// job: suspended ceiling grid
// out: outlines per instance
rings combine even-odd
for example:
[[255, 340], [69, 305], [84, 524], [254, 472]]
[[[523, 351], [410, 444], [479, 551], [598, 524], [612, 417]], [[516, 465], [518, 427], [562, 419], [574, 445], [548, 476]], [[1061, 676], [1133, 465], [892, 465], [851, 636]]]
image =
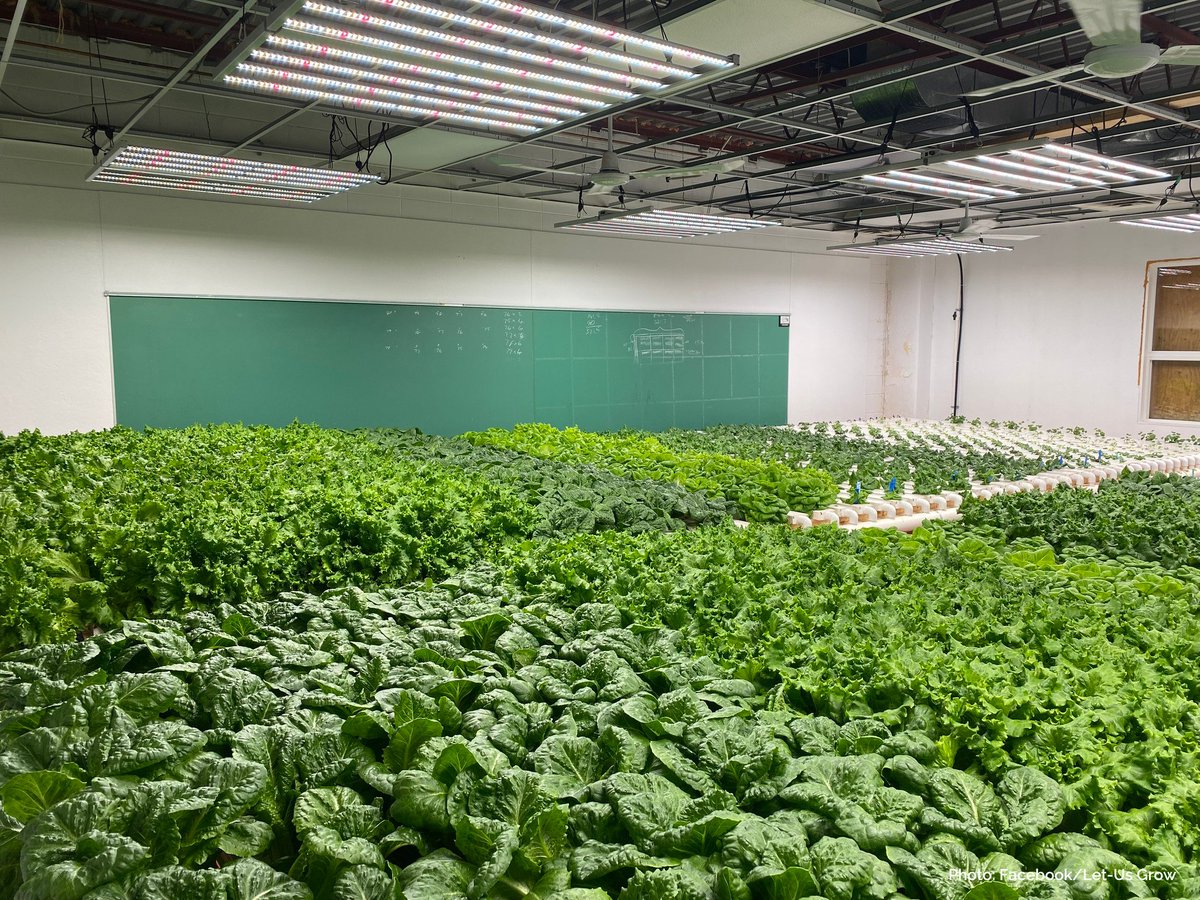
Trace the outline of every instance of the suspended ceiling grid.
[[[923, 154], [967, 154], [1055, 138], [1163, 169], [1184, 177], [1174, 196], [1190, 200], [1191, 159], [1200, 144], [1200, 124], [1192, 121], [1200, 99], [1200, 68], [1159, 66], [1131, 79], [1102, 80], [1073, 75], [1054, 83], [1022, 87], [963, 105], [961, 94], [1078, 62], [1091, 46], [1065, 3], [1042, 0], [973, 0], [883, 3], [791, 0], [818, 18], [836, 11], [849, 25], [834, 39], [823, 29], [789, 28], [787, 52], [663, 99], [630, 102], [613, 115], [614, 144], [626, 171], [723, 159], [740, 166], [732, 172], [689, 179], [634, 178], [618, 193], [582, 196], [607, 141], [603, 116], [530, 139], [512, 141], [408, 122], [337, 116], [306, 103], [254, 96], [230, 89], [213, 77], [218, 63], [274, 9], [271, 3], [192, 0], [0, 0], [0, 20], [21, 19], [7, 29], [10, 63], [0, 70], [0, 138], [81, 146], [106, 144], [106, 128], [122, 138], [214, 153], [254, 153], [316, 165], [331, 157], [344, 168], [384, 134], [368, 165], [385, 171], [390, 148], [393, 181], [560, 201], [568, 217], [583, 199], [587, 215], [623, 203], [766, 215], [795, 227], [876, 234], [939, 229], [961, 218], [962, 206], [950, 198], [920, 197], [864, 184], [855, 175], [921, 164]], [[1057, 192], [975, 204], [972, 212], [1004, 228], [1154, 209], [1170, 181], [1116, 189]], [[623, 0], [565, 0], [550, 7], [677, 40], [697, 22], [743, 0]], [[1148, 0], [1141, 20], [1142, 40], [1165, 47], [1200, 43], [1200, 1]], [[744, 24], [765, 34], [780, 30], [771, 15]], [[716, 53], [739, 53], [740, 47], [702, 46]], [[473, 10], [468, 0], [447, 0], [455, 9]]]

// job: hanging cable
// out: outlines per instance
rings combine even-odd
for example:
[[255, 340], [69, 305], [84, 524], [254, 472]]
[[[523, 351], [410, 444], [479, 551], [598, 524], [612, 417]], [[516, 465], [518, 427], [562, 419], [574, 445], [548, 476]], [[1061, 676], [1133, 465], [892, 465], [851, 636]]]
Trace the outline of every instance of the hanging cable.
[[662, 20], [660, 13], [660, 8], [665, 10], [670, 4], [670, 0], [665, 0], [660, 4], [660, 0], [650, 0], [650, 4], [654, 12], [655, 18], [664, 41], [668, 39]]
[[897, 105], [894, 110], [892, 118], [879, 149], [879, 156], [881, 164], [886, 161], [886, 155], [890, 147], [899, 114], [899, 106]]
[[970, 102], [966, 98], [962, 98], [962, 102], [965, 109], [969, 131], [976, 142], [977, 146], [982, 145], [982, 138], [980, 130], [976, 122]]
[[[1175, 179], [1172, 183], [1164, 192], [1157, 205], [1156, 209], [1162, 208], [1171, 198], [1182, 179], [1182, 173], [1176, 173]], [[1189, 193], [1191, 187], [1189, 177]]]
[[958, 325], [955, 356], [952, 410], [952, 418], [956, 418], [959, 414], [959, 383], [963, 327], [963, 317], [965, 297], [965, 279], [963, 259], [961, 254], [956, 254], [960, 278], [959, 289], [959, 304], [952, 318]]

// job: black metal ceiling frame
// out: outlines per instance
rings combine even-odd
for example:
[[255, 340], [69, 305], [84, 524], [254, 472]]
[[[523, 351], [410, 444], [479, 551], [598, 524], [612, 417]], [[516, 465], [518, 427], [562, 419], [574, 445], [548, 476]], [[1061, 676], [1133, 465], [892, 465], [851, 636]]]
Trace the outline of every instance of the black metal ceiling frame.
[[[949, 56], [925, 67], [915, 67], [898, 75], [862, 83], [764, 110], [749, 109], [681, 94], [669, 98], [669, 102], [741, 122], [761, 122], [768, 126], [804, 132], [795, 138], [752, 150], [723, 154], [709, 159], [744, 159], [833, 140], [855, 141], [872, 145], [872, 150], [841, 152], [837, 160], [869, 159], [878, 154], [878, 123], [837, 130], [788, 116], [865, 90], [971, 62], [981, 62], [1003, 66], [1021, 76], [1046, 72], [1039, 64], [1009, 56], [1016, 51], [1081, 32], [1074, 21], [1035, 31], [1017, 38], [986, 45], [958, 35], [938, 32], [928, 25], [912, 23], [912, 18], [954, 5], [957, 0], [910, 4], [901, 10], [881, 14], [848, 0], [815, 0], [864, 20], [863, 34], [884, 29], [946, 51]], [[1163, 122], [1195, 129], [1200, 127], [1185, 113], [1158, 105], [1158, 101], [1196, 93], [1192, 90], [1136, 100], [1103, 86], [1067, 81], [1053, 85], [1099, 101], [1107, 105], [991, 129], [985, 136], [1122, 110], [1136, 110], [1161, 122], [1140, 129], [1146, 131], [1164, 127]], [[160, 135], [134, 130], [138, 118], [171, 90], [193, 91], [252, 102], [257, 98], [188, 80], [203, 61], [203, 52], [187, 60], [166, 82], [143, 76], [14, 56], [11, 65], [31, 65], [156, 87], [155, 96], [122, 126], [122, 133], [187, 141], [182, 135]], [[674, 185], [657, 191], [632, 194], [640, 199], [665, 198], [728, 185], [740, 187], [752, 179], [787, 178], [831, 161], [824, 158], [745, 175], [714, 179], [712, 183]], [[725, 120], [699, 123], [694, 129], [627, 145], [617, 152], [631, 154], [683, 142], [691, 138], [729, 129], [735, 123]], [[257, 143], [277, 128], [316, 106], [312, 103], [282, 103], [271, 97], [268, 105], [289, 107], [287, 111], [226, 151], [231, 153]], [[775, 198], [790, 192], [829, 192], [835, 187], [832, 183], [810, 186], [802, 183], [778, 189], [746, 193], [713, 201], [717, 204]], [[202, 0], [208, 5], [229, 10], [232, 14], [205, 46], [212, 46], [248, 12], [244, 7], [221, 0]], [[464, 186], [469, 190], [482, 190], [496, 185], [535, 179], [539, 172]], [[1189, 4], [1190, 0], [1162, 0], [1145, 4], [1146, 14], [1154, 14]], [[932, 149], [961, 142], [961, 137], [950, 136], [914, 144], [911, 149]], [[597, 159], [600, 154], [586, 154], [552, 168], [567, 171]], [[898, 121], [908, 122], [960, 108], [956, 104], [907, 116]], [[403, 178], [410, 180], [461, 164], [412, 171]], [[659, 97], [625, 105], [620, 111], [633, 111], [660, 101]], [[997, 100], [1047, 89], [1036, 87], [995, 96]], [[576, 120], [551, 132], [549, 136], [583, 126], [588, 123]], [[297, 155], [296, 151], [259, 145], [266, 152]], [[515, 143], [544, 143], [549, 135], [541, 134]], [[775, 204], [782, 209], [809, 201]], [[10, 28], [8, 43], [15, 43], [15, 28]], [[77, 128], [78, 123], [63, 123], [64, 127]], [[613, 110], [590, 118], [601, 119]], [[11, 120], [23, 120], [17, 116], [5, 116]], [[816, 52], [820, 48], [809, 48], [806, 53]], [[867, 197], [877, 194], [867, 189]]]
[[[925, 28], [906, 25], [907, 18], [947, 4], [940, 3], [903, 14], [879, 15], [844, 0], [817, 0], [829, 6], [872, 16], [884, 28], [900, 31], [954, 55], [925, 67], [908, 71], [771, 109], [772, 119], [859, 92], [903, 81], [916, 75], [953, 68], [967, 62], [1003, 63], [1023, 76], [1046, 70], [1036, 64], [1005, 56], [1017, 50], [1082, 32], [1076, 22], [1030, 33], [1018, 39], [985, 46], [957, 36], [940, 36]], [[1106, 101], [1110, 105], [1053, 117], [1050, 122], [1131, 108], [1160, 120], [1200, 129], [1185, 113], [1125, 96], [1105, 87], [1065, 80], [1053, 82], [1054, 86]], [[816, 143], [830, 137], [841, 139], [853, 136], [879, 147], [877, 136], [867, 136], [866, 132], [882, 130], [878, 122], [823, 135], [785, 141], [752, 150], [716, 155], [713, 160], [739, 160]], [[730, 122], [703, 125], [691, 132], [627, 146], [618, 153], [678, 142], [688, 137], [729, 128]], [[738, 117], [743, 121], [758, 117], [753, 111], [695, 100], [698, 107]], [[679, 185], [656, 191], [635, 194], [641, 200], [681, 195], [697, 188], [691, 185]], [[829, 160], [818, 160], [754, 174], [760, 178], [785, 174], [825, 164]], [[528, 173], [466, 186], [465, 190], [480, 190], [496, 185], [535, 178], [539, 173]], [[1162, 0], [1145, 4], [1145, 12], [1154, 14], [1189, 4], [1190, 0]], [[908, 122], [962, 108], [958, 103], [898, 118], [897, 122]], [[557, 170], [569, 170], [599, 158], [597, 154], [587, 154], [551, 167]], [[1033, 86], [985, 99], [979, 104], [1045, 90]], [[1044, 125], [1033, 119], [995, 129], [991, 134]], [[746, 176], [731, 176], [703, 186], [742, 185]], [[961, 137], [952, 137], [928, 142], [925, 146], [932, 147], [955, 144]], [[813, 131], [812, 123], [785, 120], [788, 125]], [[841, 154], [838, 159], [870, 158], [873, 154]], [[685, 95], [672, 98], [672, 102], [686, 105], [693, 99]], [[1190, 90], [1172, 96], [1195, 93]]]

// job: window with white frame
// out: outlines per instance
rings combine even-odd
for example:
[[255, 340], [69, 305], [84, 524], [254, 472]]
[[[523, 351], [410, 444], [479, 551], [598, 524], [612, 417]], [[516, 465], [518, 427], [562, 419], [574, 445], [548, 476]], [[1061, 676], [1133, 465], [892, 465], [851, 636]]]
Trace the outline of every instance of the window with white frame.
[[1143, 381], [1143, 413], [1149, 421], [1200, 421], [1200, 261], [1195, 262], [1162, 264], [1151, 269], [1148, 282], [1149, 292], [1146, 328]]

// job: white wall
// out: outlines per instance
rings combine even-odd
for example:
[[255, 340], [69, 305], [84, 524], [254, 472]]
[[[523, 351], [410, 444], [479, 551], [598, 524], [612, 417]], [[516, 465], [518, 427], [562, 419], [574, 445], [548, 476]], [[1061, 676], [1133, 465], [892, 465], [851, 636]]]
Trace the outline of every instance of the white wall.
[[[960, 380], [960, 412], [969, 418], [1029, 420], [1048, 425], [1083, 425], [1117, 433], [1151, 430], [1200, 433], [1200, 428], [1155, 427], [1140, 421], [1139, 361], [1146, 266], [1152, 260], [1200, 258], [1200, 236], [1176, 235], [1100, 221], [1035, 229], [1042, 237], [1015, 244], [1011, 253], [964, 256], [966, 276], [965, 309]], [[899, 260], [890, 262], [884, 405], [886, 414], [943, 417], [951, 415], [956, 324], [951, 317], [958, 304], [958, 269], [954, 257], [929, 260]]]
[[[552, 232], [547, 226], [570, 215], [525, 201], [401, 186], [332, 203], [333, 211], [44, 186], [82, 183], [78, 161], [31, 164], [26, 158], [0, 161], [0, 179], [20, 179], [0, 187], [0, 433], [35, 427], [51, 433], [109, 427], [114, 419], [106, 292], [461, 303], [477, 304], [791, 314], [789, 416], [792, 420], [877, 415], [882, 411], [883, 389], [879, 360], [883, 350], [885, 268], [882, 263], [813, 255], [825, 240], [792, 233], [758, 239], [758, 248], [687, 242], [636, 241]], [[827, 362], [829, 348], [853, 337], [860, 350], [836, 369]]]

